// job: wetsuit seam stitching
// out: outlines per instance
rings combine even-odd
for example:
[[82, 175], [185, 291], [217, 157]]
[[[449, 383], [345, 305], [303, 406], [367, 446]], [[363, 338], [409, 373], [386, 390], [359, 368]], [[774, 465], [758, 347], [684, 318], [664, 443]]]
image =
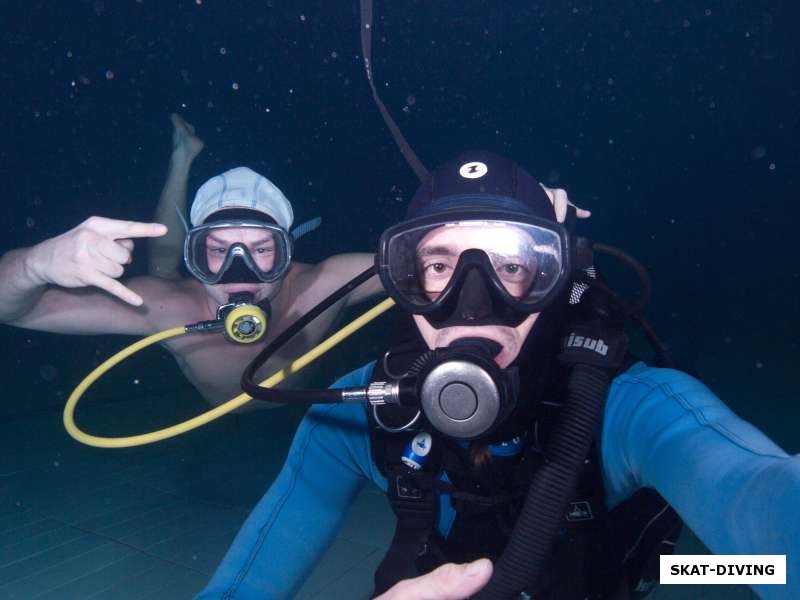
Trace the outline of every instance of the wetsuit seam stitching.
[[657, 383], [634, 376], [628, 376], [625, 380], [619, 381], [620, 385], [637, 383], [645, 385], [653, 391], [661, 391], [665, 397], [675, 400], [685, 411], [691, 414], [700, 426], [711, 429], [746, 452], [760, 457], [781, 458], [786, 458], [778, 454], [761, 452], [748, 446], [745, 439], [718, 422], [713, 422], [706, 416], [701, 407], [695, 406], [680, 392], [674, 391], [668, 383]]

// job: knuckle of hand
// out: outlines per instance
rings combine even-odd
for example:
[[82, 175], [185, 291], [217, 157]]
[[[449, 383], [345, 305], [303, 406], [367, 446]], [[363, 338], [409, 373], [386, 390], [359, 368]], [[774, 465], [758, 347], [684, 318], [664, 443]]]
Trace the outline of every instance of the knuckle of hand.
[[95, 233], [87, 229], [80, 229], [76, 235], [76, 240], [79, 246], [86, 247], [94, 243], [96, 237]]
[[83, 264], [90, 263], [90, 258], [88, 250], [86, 245], [79, 245], [75, 250], [73, 254], [73, 262], [77, 264], [81, 269]]

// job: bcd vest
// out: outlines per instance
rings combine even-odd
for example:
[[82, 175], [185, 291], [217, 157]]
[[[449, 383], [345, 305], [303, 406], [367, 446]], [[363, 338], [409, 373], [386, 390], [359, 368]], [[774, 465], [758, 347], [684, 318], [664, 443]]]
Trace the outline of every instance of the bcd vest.
[[[393, 541], [375, 576], [375, 595], [383, 592], [399, 581], [428, 572], [446, 562], [467, 562], [484, 556], [494, 560], [502, 554], [526, 495], [532, 475], [545, 459], [543, 449], [559, 415], [559, 398], [539, 404], [534, 421], [519, 434], [516, 454], [504, 456], [509, 445], [497, 445], [493, 455], [487, 446], [465, 445], [439, 435], [422, 420], [403, 432], [389, 433], [379, 426], [372, 411], [368, 408], [372, 459], [387, 480], [389, 501], [398, 519]], [[545, 576], [538, 582], [534, 600], [643, 598], [658, 583], [659, 555], [671, 553], [682, 526], [679, 516], [656, 491], [644, 488], [608, 511], [597, 446], [593, 444], [575, 493], [566, 506]], [[433, 436], [432, 450], [423, 469], [414, 471], [400, 460], [410, 440], [423, 429]], [[411, 420], [407, 408], [382, 407], [379, 415], [382, 423], [396, 427]], [[445, 537], [438, 531], [439, 504], [445, 498], [455, 510], [455, 519]], [[373, 373], [372, 381], [386, 380], [386, 374], [379, 362]]]

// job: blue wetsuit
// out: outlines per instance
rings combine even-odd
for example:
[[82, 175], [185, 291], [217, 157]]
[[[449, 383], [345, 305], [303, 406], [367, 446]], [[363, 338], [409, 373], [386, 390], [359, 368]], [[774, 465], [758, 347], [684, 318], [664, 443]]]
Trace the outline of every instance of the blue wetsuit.
[[[798, 598], [800, 589], [800, 455], [790, 457], [754, 427], [738, 418], [704, 385], [685, 373], [636, 364], [613, 381], [606, 404], [600, 449], [603, 475], [609, 509], [631, 496], [639, 487], [653, 487], [668, 501], [703, 542], [716, 554], [787, 554], [787, 585], [762, 585], [754, 587], [763, 598]], [[299, 427], [282, 471], [248, 518], [211, 581], [198, 598], [283, 598], [295, 593], [335, 535], [350, 504], [368, 479], [385, 491], [387, 483], [371, 460], [366, 414], [362, 405], [338, 404], [313, 406]], [[372, 370], [372, 363], [340, 379], [333, 387], [366, 385]], [[439, 527], [445, 534], [455, 516], [448, 503], [443, 501]]]

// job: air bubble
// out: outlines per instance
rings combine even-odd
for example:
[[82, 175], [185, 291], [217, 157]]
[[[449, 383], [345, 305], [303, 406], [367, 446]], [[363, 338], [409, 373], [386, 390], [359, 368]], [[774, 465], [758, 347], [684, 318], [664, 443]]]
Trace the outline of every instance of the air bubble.
[[752, 159], [757, 160], [762, 158], [766, 156], [767, 152], [765, 147], [761, 145], [757, 145], [752, 149], [750, 154]]

